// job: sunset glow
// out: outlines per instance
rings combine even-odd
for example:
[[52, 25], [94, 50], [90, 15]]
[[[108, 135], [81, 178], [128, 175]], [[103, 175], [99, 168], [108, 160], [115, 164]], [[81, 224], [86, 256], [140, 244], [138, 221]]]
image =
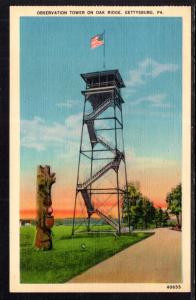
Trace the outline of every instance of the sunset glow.
[[118, 69], [126, 86], [122, 91], [122, 96], [124, 100], [123, 109], [125, 152], [127, 167], [128, 181], [139, 181], [142, 194], [150, 199], [156, 207], [166, 207], [166, 196], [171, 189], [181, 182], [182, 105], [181, 84], [182, 71], [181, 66], [181, 18], [175, 18], [106, 18], [102, 17], [96, 18], [85, 17], [53, 18], [41, 17], [37, 18], [23, 17], [20, 22], [21, 49], [20, 68], [21, 72], [20, 101], [21, 121], [20, 125], [21, 139], [20, 217], [29, 219], [36, 217], [36, 171], [38, 165], [50, 165], [52, 170], [56, 175], [56, 182], [52, 188], [52, 198], [55, 218], [69, 218], [73, 217], [80, 140], [84, 99], [80, 92], [86, 88], [79, 74], [101, 70], [103, 65], [102, 60], [102, 47], [98, 47], [92, 51], [89, 46], [89, 39], [105, 29], [106, 49], [106, 68], [110, 70]]

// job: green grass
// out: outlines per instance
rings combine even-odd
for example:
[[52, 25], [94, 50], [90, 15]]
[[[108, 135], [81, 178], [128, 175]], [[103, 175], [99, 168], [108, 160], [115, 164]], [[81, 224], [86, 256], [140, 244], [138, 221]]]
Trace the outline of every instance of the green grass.
[[[33, 247], [35, 232], [35, 226], [30, 226], [28, 227], [21, 227], [20, 236], [20, 263], [21, 283], [63, 283], [94, 265], [102, 261], [129, 246], [145, 238], [149, 237], [152, 233], [136, 232], [138, 233], [126, 234], [116, 238], [112, 235], [107, 233], [101, 234], [96, 233], [91, 235], [84, 234], [71, 237], [71, 226], [53, 226], [53, 250], [49, 251], [38, 251]], [[85, 244], [86, 248], [82, 249], [81, 244]], [[107, 229], [107, 225], [102, 227], [102, 229]]]

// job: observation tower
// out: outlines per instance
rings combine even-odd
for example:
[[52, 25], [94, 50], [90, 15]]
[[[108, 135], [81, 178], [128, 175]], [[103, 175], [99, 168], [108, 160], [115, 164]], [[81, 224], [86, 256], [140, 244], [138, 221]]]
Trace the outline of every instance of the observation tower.
[[84, 103], [79, 155], [76, 189], [73, 220], [72, 234], [84, 232], [95, 232], [98, 228], [97, 224], [106, 224], [107, 231], [111, 231], [119, 234], [123, 231], [122, 216], [122, 207], [127, 189], [127, 174], [124, 148], [122, 104], [124, 103], [121, 94], [121, 88], [125, 87], [124, 83], [118, 70], [107, 70], [89, 73], [80, 74], [86, 85], [86, 89], [81, 92], [84, 97]]

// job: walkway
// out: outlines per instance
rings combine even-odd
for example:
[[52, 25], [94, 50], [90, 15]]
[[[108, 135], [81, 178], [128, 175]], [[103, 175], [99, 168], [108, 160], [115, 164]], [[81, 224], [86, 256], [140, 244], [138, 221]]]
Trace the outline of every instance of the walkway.
[[181, 282], [181, 232], [174, 231], [166, 228], [156, 229], [154, 235], [126, 249], [91, 268], [69, 281], [71, 283], [111, 283], [115, 282], [122, 283], [177, 283]]

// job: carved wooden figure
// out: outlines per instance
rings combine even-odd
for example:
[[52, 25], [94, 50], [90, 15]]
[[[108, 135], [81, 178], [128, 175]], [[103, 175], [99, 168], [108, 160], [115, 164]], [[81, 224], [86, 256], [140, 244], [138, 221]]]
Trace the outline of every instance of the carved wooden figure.
[[44, 167], [40, 165], [37, 169], [37, 195], [36, 199], [37, 205], [37, 213], [36, 228], [35, 247], [39, 249], [48, 250], [52, 249], [52, 233], [51, 229], [54, 223], [54, 217], [52, 216], [53, 210], [52, 208], [51, 191], [52, 184], [56, 182], [55, 173], [50, 173], [50, 166], [44, 166]]

